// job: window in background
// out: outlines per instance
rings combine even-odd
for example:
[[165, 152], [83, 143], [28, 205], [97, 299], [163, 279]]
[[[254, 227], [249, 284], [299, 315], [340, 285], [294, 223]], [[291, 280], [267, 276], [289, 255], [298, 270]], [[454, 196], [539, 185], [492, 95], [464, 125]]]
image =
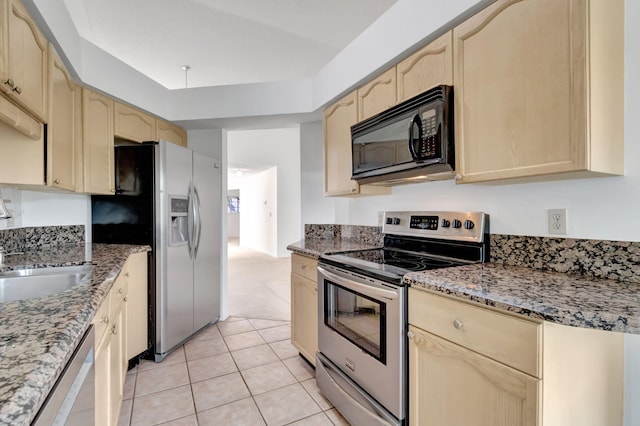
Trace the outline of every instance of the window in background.
[[228, 211], [230, 213], [239, 213], [239, 196], [229, 196], [227, 197]]

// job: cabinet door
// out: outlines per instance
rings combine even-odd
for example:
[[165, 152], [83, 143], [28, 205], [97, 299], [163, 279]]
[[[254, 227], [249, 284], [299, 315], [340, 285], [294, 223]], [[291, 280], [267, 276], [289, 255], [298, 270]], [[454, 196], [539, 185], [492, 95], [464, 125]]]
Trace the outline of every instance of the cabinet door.
[[156, 119], [153, 117], [139, 110], [119, 102], [115, 102], [115, 112], [114, 135], [116, 137], [136, 142], [151, 141], [156, 140]]
[[452, 31], [449, 31], [403, 61], [398, 64], [396, 68], [397, 84], [397, 102], [399, 103], [439, 85], [453, 85], [453, 62], [452, 39]]
[[118, 419], [120, 407], [122, 401], [124, 388], [124, 383], [126, 372], [126, 366], [123, 371], [125, 353], [124, 353], [126, 342], [125, 328], [123, 326], [124, 316], [126, 311], [121, 304], [117, 311], [112, 318], [112, 322], [110, 332], [111, 334], [109, 379], [110, 381], [110, 405], [109, 410], [111, 419]]
[[358, 193], [359, 187], [356, 181], [351, 180], [352, 168], [351, 139], [351, 132], [350, 127], [357, 122], [357, 115], [356, 92], [353, 92], [324, 111], [324, 195], [345, 195]]
[[461, 175], [460, 182], [468, 182], [539, 175], [586, 169], [586, 139], [587, 135], [585, 85], [586, 69], [586, 2], [578, 0], [499, 0], [454, 29], [454, 70], [456, 149], [457, 170]]
[[2, 3], [9, 9], [4, 24], [8, 23], [8, 30], [4, 33], [8, 37], [7, 44], [8, 48], [7, 63], [7, 75], [2, 81], [2, 88], [9, 96], [28, 110], [43, 122], [47, 122], [48, 99], [47, 92], [47, 55], [48, 43], [31, 18], [22, 4], [17, 0], [11, 0]]
[[177, 126], [163, 120], [157, 119], [156, 122], [156, 140], [165, 140], [181, 146], [187, 147], [187, 135], [185, 130]]
[[51, 49], [49, 57], [49, 87], [50, 93], [49, 124], [47, 128], [47, 185], [72, 191], [76, 189], [76, 116], [77, 100], [76, 91], [79, 90], [56, 53]]
[[358, 107], [358, 121], [362, 121], [395, 105], [396, 103], [396, 67], [390, 69], [375, 79], [357, 90]]
[[147, 349], [148, 343], [147, 280], [147, 253], [139, 253], [131, 255], [127, 261], [127, 267], [129, 274], [129, 285], [126, 304], [127, 310], [127, 354], [126, 359], [128, 360], [138, 355]]
[[538, 425], [539, 411], [538, 402], [540, 383], [537, 379], [414, 327], [410, 325], [409, 356], [409, 418], [412, 425], [455, 426], [473, 425], [478, 426], [531, 426]]
[[83, 87], [83, 137], [84, 159], [84, 190], [89, 193], [96, 194], [115, 194], [114, 169], [114, 147], [113, 120], [114, 104], [112, 99]]
[[111, 426], [113, 423], [111, 415], [111, 385], [111, 331], [107, 330], [104, 338], [96, 344], [94, 365], [95, 375], [95, 422], [96, 426]]
[[291, 274], [291, 310], [292, 314], [291, 329], [291, 339], [292, 343], [308, 361], [315, 365], [315, 356], [318, 346], [318, 313], [317, 290], [317, 284], [312, 281], [295, 274]]

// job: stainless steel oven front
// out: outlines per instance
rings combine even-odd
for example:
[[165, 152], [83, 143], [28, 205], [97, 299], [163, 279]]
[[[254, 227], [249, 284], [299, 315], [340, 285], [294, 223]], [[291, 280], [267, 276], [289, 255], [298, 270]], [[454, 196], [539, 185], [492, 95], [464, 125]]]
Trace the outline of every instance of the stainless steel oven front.
[[395, 425], [404, 424], [407, 409], [406, 380], [406, 288], [327, 264], [321, 262], [318, 268], [318, 310], [319, 320], [316, 380], [320, 389], [352, 424], [368, 424]]

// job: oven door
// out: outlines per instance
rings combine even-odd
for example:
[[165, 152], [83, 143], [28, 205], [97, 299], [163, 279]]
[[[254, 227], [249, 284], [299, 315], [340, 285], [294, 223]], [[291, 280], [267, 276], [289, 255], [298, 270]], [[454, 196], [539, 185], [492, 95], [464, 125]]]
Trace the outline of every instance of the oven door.
[[405, 310], [405, 288], [396, 286], [374, 279], [357, 275], [329, 265], [322, 264], [318, 268], [318, 310], [319, 318], [318, 343], [319, 351], [353, 381], [398, 419], [402, 420], [405, 416], [405, 346], [404, 331], [406, 319]]

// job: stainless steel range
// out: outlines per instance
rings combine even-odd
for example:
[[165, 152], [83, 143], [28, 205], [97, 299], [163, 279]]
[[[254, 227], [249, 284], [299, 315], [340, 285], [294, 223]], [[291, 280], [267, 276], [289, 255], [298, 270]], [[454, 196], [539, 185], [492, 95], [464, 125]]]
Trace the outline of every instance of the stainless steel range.
[[384, 248], [320, 256], [318, 268], [319, 348], [316, 365], [316, 381], [322, 392], [352, 425], [408, 425], [407, 338], [407, 288], [402, 282], [403, 275], [408, 272], [455, 266], [488, 261], [488, 216], [483, 213], [437, 212], [385, 212], [383, 222]]

